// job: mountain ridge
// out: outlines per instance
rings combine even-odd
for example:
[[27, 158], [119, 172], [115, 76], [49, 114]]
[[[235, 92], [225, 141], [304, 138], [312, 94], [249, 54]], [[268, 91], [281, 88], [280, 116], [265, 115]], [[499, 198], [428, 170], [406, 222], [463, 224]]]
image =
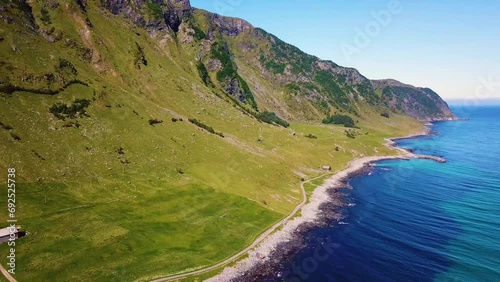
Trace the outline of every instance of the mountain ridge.
[[[21, 281], [51, 281], [56, 270], [59, 280], [142, 281], [215, 264], [245, 248], [264, 230], [289, 214], [301, 200], [300, 182], [323, 174], [322, 166], [329, 165], [333, 171], [342, 169], [354, 157], [395, 154], [384, 145], [386, 138], [408, 135], [423, 131], [423, 124], [400, 111], [392, 111], [376, 93], [369, 79], [358, 72], [315, 57], [244, 21], [220, 16], [191, 7], [188, 1], [131, 0], [19, 1], [0, 0], [0, 172], [15, 166], [19, 199], [18, 220], [28, 234], [15, 246], [19, 269], [30, 269], [15, 275]], [[349, 124], [321, 124], [327, 116], [340, 115]], [[5, 174], [0, 173], [0, 182], [6, 183]], [[0, 197], [0, 203], [7, 205], [5, 197]], [[9, 262], [3, 257], [0, 261], [4, 265]], [[8, 251], [3, 243], [0, 251]]]

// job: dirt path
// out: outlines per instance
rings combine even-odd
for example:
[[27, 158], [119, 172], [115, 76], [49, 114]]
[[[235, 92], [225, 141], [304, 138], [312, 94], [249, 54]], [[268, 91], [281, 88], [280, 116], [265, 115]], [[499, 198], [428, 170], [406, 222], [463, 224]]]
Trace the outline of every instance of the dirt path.
[[290, 214], [286, 217], [275, 224], [264, 232], [250, 245], [236, 254], [212, 266], [197, 270], [184, 273], [161, 278], [152, 281], [155, 282], [170, 281], [188, 277], [190, 276], [202, 274], [216, 269], [226, 265], [238, 259], [249, 251], [255, 247], [272, 233], [279, 227], [283, 225], [290, 219], [295, 216], [298, 211], [305, 205], [307, 201], [307, 197], [306, 192], [304, 186], [307, 183], [334, 173], [335, 172], [329, 172], [313, 178], [312, 178], [302, 182], [301, 183], [302, 202], [298, 204]]
[[16, 279], [12, 277], [10, 273], [1, 265], [0, 266], [0, 270], [5, 278], [9, 281], [12, 282], [17, 282]]

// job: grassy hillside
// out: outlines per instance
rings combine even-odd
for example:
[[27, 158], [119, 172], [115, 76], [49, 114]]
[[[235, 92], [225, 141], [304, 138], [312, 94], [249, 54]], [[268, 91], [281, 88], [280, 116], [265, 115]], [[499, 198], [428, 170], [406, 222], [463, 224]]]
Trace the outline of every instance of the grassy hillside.
[[[2, 20], [0, 26], [0, 182], [5, 184], [7, 168], [15, 167], [17, 171], [17, 221], [29, 234], [17, 242], [17, 277], [18, 281], [32, 281], [57, 280], [131, 281], [161, 276], [214, 264], [248, 245], [258, 234], [286, 215], [301, 201], [300, 179], [320, 175], [319, 167], [327, 164], [338, 170], [356, 156], [392, 153], [383, 145], [383, 138], [408, 134], [420, 128], [420, 124], [409, 117], [395, 114], [388, 119], [380, 116], [379, 106], [366, 102], [352, 103], [357, 115], [329, 102], [323, 112], [314, 99], [291, 97], [287, 89], [296, 89], [283, 81], [278, 88], [244, 53], [235, 51], [241, 42], [261, 42], [259, 38], [248, 39], [248, 33], [230, 37], [214, 29], [214, 39], [209, 38], [209, 20], [199, 13], [181, 22], [176, 33], [172, 28], [155, 29], [157, 8], [153, 2], [140, 8], [146, 24], [140, 25], [99, 5], [95, 1], [52, 1], [33, 1], [31, 5], [0, 0]], [[355, 119], [357, 128], [355, 139], [348, 137], [343, 126], [321, 125], [321, 119], [328, 113], [336, 111], [348, 113]], [[208, 65], [214, 54], [212, 47], [217, 41], [230, 53], [226, 74], [200, 67], [199, 60]], [[290, 122], [289, 128], [266, 123], [258, 119], [256, 108], [261, 112], [272, 111]], [[0, 205], [6, 206], [6, 189], [2, 189]], [[233, 79], [232, 89], [244, 99], [227, 92]], [[319, 88], [314, 90], [326, 97], [328, 90]], [[0, 244], [0, 252], [5, 255], [8, 246]], [[1, 213], [0, 221], [6, 222], [7, 214]], [[201, 126], [223, 134], [212, 134]], [[1, 263], [5, 266], [6, 258], [2, 255]]]

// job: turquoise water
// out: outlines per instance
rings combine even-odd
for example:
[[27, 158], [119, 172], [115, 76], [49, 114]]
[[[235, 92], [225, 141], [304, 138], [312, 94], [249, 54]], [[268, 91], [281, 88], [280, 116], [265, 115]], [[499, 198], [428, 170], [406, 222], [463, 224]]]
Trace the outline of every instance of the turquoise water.
[[[461, 117], [473, 118], [468, 121], [444, 122], [437, 123], [431, 128], [439, 134], [415, 139], [398, 141], [399, 146], [414, 149], [417, 153], [444, 156], [448, 161], [445, 165], [427, 160], [391, 161], [379, 162], [371, 174], [354, 178], [350, 183], [354, 189], [343, 191], [345, 198], [351, 205], [341, 211], [345, 217], [340, 221], [331, 223], [328, 227], [316, 228], [306, 234], [307, 246], [285, 265], [279, 275], [265, 281], [500, 281], [500, 107], [482, 107], [478, 108], [454, 109]], [[323, 248], [328, 243], [332, 248]]]

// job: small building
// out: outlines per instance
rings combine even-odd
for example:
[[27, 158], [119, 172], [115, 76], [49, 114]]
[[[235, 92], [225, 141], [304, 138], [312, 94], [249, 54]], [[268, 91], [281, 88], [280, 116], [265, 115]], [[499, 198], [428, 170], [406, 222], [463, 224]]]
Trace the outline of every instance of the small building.
[[331, 166], [322, 166], [321, 170], [322, 169], [324, 171], [331, 171]]
[[20, 227], [17, 226], [13, 227], [7, 227], [0, 229], [0, 243], [8, 242], [11, 237], [17, 239], [24, 236], [25, 234], [25, 232], [20, 231]]

